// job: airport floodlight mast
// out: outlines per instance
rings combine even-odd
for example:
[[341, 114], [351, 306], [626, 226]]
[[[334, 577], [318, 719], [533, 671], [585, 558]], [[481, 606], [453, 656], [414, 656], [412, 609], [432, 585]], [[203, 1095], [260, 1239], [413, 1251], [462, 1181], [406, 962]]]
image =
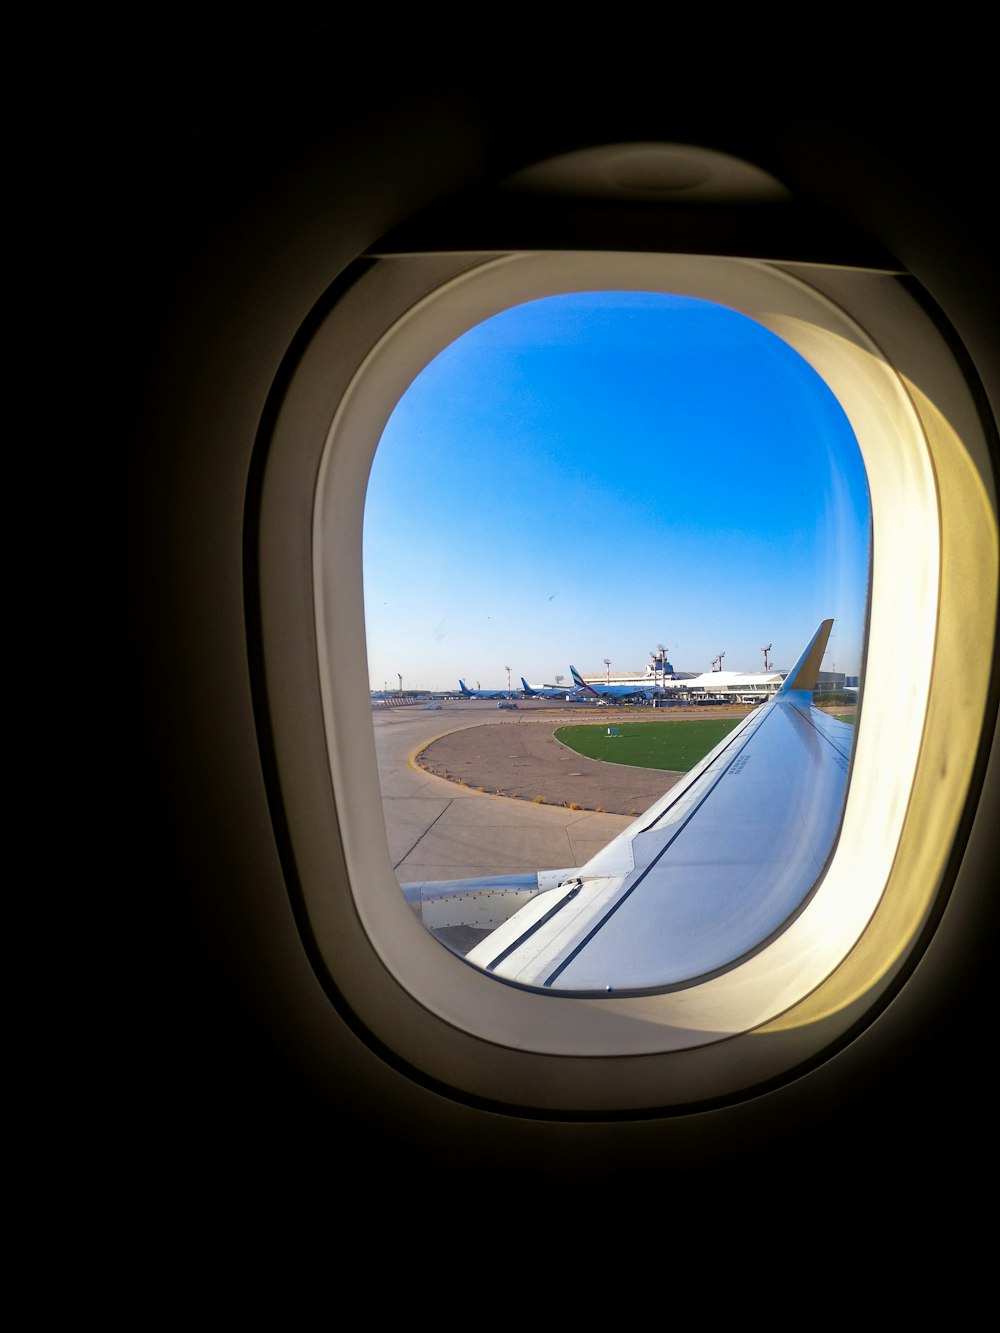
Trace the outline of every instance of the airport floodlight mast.
[[604, 661], [606, 668], [606, 682], [610, 684], [610, 671], [611, 659], [606, 658]]
[[402, 675], [399, 673], [397, 673], [399, 682], [399, 692], [401, 697], [403, 691], [402, 688]]
[[761, 649], [764, 656], [764, 670], [765, 672], [769, 670], [771, 665], [768, 661], [767, 655], [773, 645], [770, 644], [766, 647]]
[[507, 673], [508, 691], [510, 690], [511, 684], [511, 667], [506, 665], [505, 669]]

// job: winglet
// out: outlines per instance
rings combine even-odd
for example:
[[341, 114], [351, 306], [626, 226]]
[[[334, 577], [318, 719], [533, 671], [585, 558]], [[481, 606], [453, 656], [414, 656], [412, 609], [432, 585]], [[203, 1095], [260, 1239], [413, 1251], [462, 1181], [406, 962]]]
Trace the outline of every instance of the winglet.
[[823, 621], [778, 691], [776, 697], [780, 697], [794, 691], [814, 691], [833, 622], [832, 618]]

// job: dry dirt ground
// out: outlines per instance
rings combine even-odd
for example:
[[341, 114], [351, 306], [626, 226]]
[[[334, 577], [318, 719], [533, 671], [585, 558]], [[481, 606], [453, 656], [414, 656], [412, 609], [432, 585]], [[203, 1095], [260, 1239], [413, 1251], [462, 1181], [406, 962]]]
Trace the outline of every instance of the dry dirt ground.
[[[557, 728], [582, 722], [580, 717], [518, 718], [466, 728], [437, 739], [417, 755], [417, 764], [426, 771], [489, 793], [548, 804], [633, 816], [643, 812], [684, 774], [616, 764], [586, 758], [562, 746], [552, 735]], [[748, 709], [691, 709], [685, 716], [744, 716]], [[613, 725], [620, 721], [636, 722], [635, 714], [618, 715], [607, 712], [591, 725]]]

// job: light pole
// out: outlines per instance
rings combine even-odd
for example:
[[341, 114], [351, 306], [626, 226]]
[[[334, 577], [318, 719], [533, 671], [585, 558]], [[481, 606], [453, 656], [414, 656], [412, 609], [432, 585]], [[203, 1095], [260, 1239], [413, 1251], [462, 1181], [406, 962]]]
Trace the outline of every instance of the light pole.
[[606, 668], [606, 683], [610, 684], [610, 669], [611, 659], [606, 658], [604, 661]]
[[505, 669], [507, 673], [508, 687], [509, 692], [511, 685], [511, 667], [506, 665]]

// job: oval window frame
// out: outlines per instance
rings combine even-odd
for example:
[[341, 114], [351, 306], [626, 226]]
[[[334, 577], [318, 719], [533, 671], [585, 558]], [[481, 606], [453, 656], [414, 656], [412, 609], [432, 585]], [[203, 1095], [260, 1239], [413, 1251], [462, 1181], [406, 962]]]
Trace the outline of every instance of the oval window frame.
[[[978, 598], [997, 597], [996, 509], [985, 441], [968, 386], [933, 323], [894, 275], [687, 256], [559, 253], [493, 257], [415, 256], [377, 261], [345, 292], [316, 327], [290, 376], [270, 434], [260, 509], [261, 636], [276, 765], [297, 872], [300, 918], [319, 975], [369, 1036], [422, 1076], [465, 1097], [550, 1111], [619, 1113], [700, 1104], [733, 1097], [822, 1057], [877, 1011], [921, 949], [964, 806], [987, 700], [993, 629], [960, 586], [974, 569]], [[428, 359], [480, 319], [523, 300], [598, 287], [669, 291], [724, 303], [767, 326], [805, 357], [836, 394], [856, 433], [869, 475], [875, 529], [865, 708], [840, 845], [805, 931], [794, 932], [722, 978], [667, 996], [595, 1001], [528, 994], [500, 985], [447, 954], [408, 911], [390, 868], [381, 811], [365, 667], [360, 535], [368, 468], [389, 411]], [[956, 641], [970, 646], [961, 708], [945, 683]], [[892, 744], [896, 781], [867, 789], [856, 780]], [[902, 640], [934, 645], [901, 676], [897, 648]], [[861, 876], [865, 893], [844, 918], [841, 886]], [[806, 977], [795, 960], [819, 941], [825, 956]], [[930, 757], [944, 748], [957, 757], [946, 774]], [[548, 1056], [560, 1056], [558, 1087], [554, 1086]]]

